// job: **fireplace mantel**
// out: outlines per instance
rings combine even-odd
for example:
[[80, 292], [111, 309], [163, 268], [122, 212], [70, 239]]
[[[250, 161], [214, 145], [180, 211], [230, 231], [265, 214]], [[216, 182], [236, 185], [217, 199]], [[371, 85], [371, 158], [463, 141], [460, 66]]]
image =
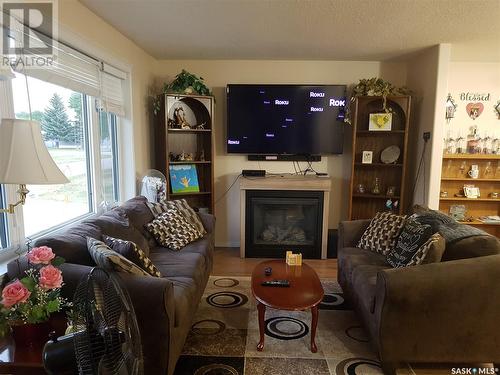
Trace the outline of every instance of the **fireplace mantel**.
[[328, 224], [329, 210], [329, 199], [331, 187], [331, 179], [328, 177], [306, 176], [286, 175], [271, 175], [273, 176], [244, 178], [240, 179], [240, 254], [241, 258], [245, 258], [245, 228], [246, 206], [246, 190], [272, 190], [311, 191], [323, 191], [323, 216], [322, 231], [321, 258], [326, 260], [327, 256]]

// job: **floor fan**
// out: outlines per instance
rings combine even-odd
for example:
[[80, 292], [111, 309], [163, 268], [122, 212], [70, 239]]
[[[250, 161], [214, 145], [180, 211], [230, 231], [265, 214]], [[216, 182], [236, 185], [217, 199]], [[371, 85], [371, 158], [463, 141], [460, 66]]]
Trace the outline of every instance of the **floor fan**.
[[127, 292], [120, 286], [117, 277], [99, 268], [94, 268], [89, 274], [78, 286], [75, 293], [73, 303], [73, 321], [72, 332], [68, 335], [49, 341], [45, 346], [43, 356], [45, 368], [49, 374], [60, 374], [77, 373], [81, 375], [143, 375], [143, 362], [140, 335], [132, 304]]

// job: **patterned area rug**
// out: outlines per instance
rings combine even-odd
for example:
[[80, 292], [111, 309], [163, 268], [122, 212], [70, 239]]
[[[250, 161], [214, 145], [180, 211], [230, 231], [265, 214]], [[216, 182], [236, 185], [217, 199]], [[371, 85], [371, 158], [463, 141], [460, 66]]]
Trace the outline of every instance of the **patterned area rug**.
[[282, 375], [377, 375], [382, 374], [379, 363], [369, 345], [368, 337], [362, 328], [354, 313], [344, 300], [342, 292], [337, 282], [330, 280], [322, 280], [325, 296], [320, 307], [318, 326], [316, 335], [317, 353], [310, 353], [310, 330], [311, 316], [310, 311], [300, 312], [281, 311], [267, 308], [265, 346], [263, 352], [258, 352], [256, 348], [259, 336], [258, 320], [256, 304], [251, 292], [250, 278], [211, 277], [197, 311], [194, 321], [175, 371], [175, 375], [258, 375], [263, 374]]

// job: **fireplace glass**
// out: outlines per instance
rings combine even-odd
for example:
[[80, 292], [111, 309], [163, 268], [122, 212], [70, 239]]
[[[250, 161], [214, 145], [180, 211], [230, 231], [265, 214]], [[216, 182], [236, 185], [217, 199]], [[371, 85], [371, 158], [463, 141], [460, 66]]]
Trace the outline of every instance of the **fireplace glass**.
[[247, 191], [247, 197], [246, 250], [251, 252], [246, 256], [281, 257], [285, 250], [301, 251], [305, 257], [316, 257], [311, 254], [317, 251], [321, 246], [322, 206], [322, 192], [272, 191]]

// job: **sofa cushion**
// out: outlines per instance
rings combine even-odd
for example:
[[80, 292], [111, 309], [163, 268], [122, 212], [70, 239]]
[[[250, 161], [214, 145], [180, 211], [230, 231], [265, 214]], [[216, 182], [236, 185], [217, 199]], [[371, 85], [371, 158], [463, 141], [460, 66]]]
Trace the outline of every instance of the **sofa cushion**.
[[204, 235], [207, 233], [198, 215], [189, 205], [185, 199], [176, 200], [168, 201], [161, 203], [157, 203], [147, 202], [147, 205], [150, 209], [153, 215], [156, 217], [169, 210], [173, 209], [178, 211], [186, 220], [186, 221], [195, 226], [198, 231]]
[[126, 214], [132, 224], [142, 233], [144, 230], [144, 224], [151, 222], [154, 218], [149, 208], [146, 206], [147, 200], [144, 196], [137, 196], [123, 203], [120, 207]]
[[159, 270], [163, 276], [168, 278], [175, 277], [185, 277], [194, 279], [198, 288], [203, 288], [203, 279], [205, 272], [205, 258], [203, 254], [193, 253], [177, 252], [166, 248], [159, 247], [151, 250], [150, 257], [151, 260]]
[[188, 222], [178, 210], [170, 209], [161, 214], [150, 223], [146, 224], [146, 228], [154, 237], [160, 246], [171, 248], [173, 250], [180, 250], [188, 244], [204, 236], [197, 230], [195, 226]]
[[198, 305], [199, 301], [198, 299], [200, 292], [198, 284], [194, 278], [178, 276], [176, 277], [169, 277], [169, 280], [172, 281], [174, 289], [174, 298], [175, 302], [174, 309], [174, 326], [178, 327], [186, 323], [190, 323], [192, 318], [192, 314], [196, 311], [193, 307]]
[[111, 247], [110, 248], [134, 263], [151, 275], [156, 277], [160, 277], [162, 276], [160, 272], [145, 253], [136, 243], [104, 235], [103, 239], [107, 246]]
[[149, 245], [147, 240], [131, 223], [125, 211], [121, 207], [117, 207], [90, 221], [101, 228], [102, 234], [115, 238], [135, 242], [148, 256], [149, 252]]
[[87, 239], [88, 243], [88, 250], [92, 258], [97, 265], [107, 271], [122, 272], [140, 276], [147, 276], [152, 277], [148, 273], [134, 263], [110, 248], [103, 242], [90, 237]]
[[446, 244], [446, 248], [441, 261], [457, 260], [461, 259], [500, 254], [500, 242], [497, 237], [490, 235], [482, 235], [480, 236], [475, 236], [466, 238]]
[[445, 250], [445, 240], [438, 232], [431, 237], [427, 243], [422, 247], [429, 246], [428, 250], [421, 263], [421, 264], [440, 263]]
[[373, 265], [385, 268], [391, 268], [391, 266], [387, 264], [385, 256], [368, 250], [357, 248], [343, 248], [339, 250], [338, 257], [338, 271], [343, 273], [346, 281], [350, 284], [352, 284], [352, 278], [353, 272], [358, 266], [365, 265]]
[[396, 268], [421, 263], [424, 254], [425, 256], [430, 246], [423, 246], [433, 234], [432, 227], [426, 224], [421, 224], [414, 220], [410, 219], [405, 222], [403, 229], [396, 242], [396, 246], [387, 253], [386, 257], [389, 264]]
[[56, 255], [64, 258], [67, 263], [74, 263], [91, 266], [94, 266], [95, 264], [88, 251], [87, 246], [87, 237], [101, 238], [102, 234], [101, 230], [98, 226], [91, 222], [83, 222], [66, 229], [63, 233], [43, 237], [35, 241], [34, 246], [47, 246], [51, 248]]
[[386, 255], [389, 251], [395, 247], [397, 237], [398, 237], [401, 232], [406, 217], [397, 215], [390, 212], [378, 212], [371, 221], [368, 227], [363, 234], [357, 246], [357, 247], [380, 253]]
[[353, 270], [352, 281], [353, 288], [351, 292], [355, 295], [355, 302], [358, 306], [362, 306], [365, 311], [372, 313], [375, 311], [376, 284], [378, 272], [388, 268], [380, 265], [360, 265]]

